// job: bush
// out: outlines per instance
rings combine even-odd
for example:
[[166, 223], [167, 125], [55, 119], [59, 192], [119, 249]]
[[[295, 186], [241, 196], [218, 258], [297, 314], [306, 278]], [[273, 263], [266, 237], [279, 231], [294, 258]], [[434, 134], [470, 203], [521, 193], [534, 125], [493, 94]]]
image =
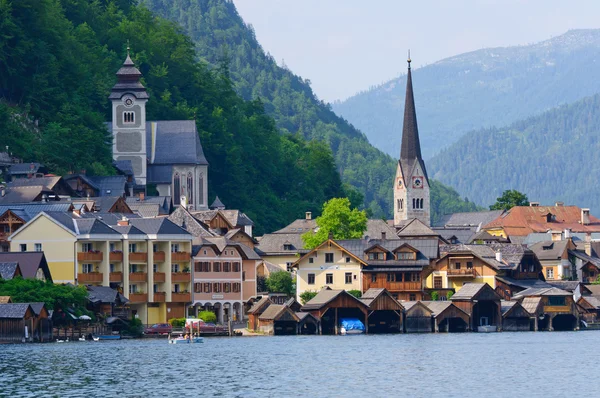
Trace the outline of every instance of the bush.
[[348, 293], [357, 298], [360, 298], [362, 295], [361, 291], [359, 290], [349, 290]]
[[454, 294], [452, 291], [448, 291], [446, 296], [449, 301]]
[[433, 291], [432, 293], [431, 291], [430, 297], [431, 295], [431, 300], [434, 301], [438, 301], [439, 297], [439, 292], [435, 291]]
[[204, 322], [209, 323], [216, 323], [217, 321], [217, 319], [216, 314], [211, 311], [202, 311], [198, 313], [198, 318], [202, 319]]
[[137, 318], [134, 318], [129, 321], [129, 324], [126, 330], [125, 329], [125, 334], [128, 335], [138, 337], [142, 336], [143, 332], [143, 326], [141, 320]]
[[168, 323], [174, 328], [181, 328], [185, 326], [185, 318], [173, 318], [168, 321]]
[[308, 290], [306, 291], [305, 291], [299, 296], [302, 302], [302, 304], [305, 304], [317, 295], [317, 293], [316, 291]]

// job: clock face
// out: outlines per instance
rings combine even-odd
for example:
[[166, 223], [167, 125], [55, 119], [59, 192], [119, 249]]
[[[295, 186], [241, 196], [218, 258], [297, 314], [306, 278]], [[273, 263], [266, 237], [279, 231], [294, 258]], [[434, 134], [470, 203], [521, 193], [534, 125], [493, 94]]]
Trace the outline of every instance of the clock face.
[[132, 97], [128, 96], [124, 98], [124, 103], [126, 107], [130, 107], [133, 106], [134, 102], [134, 99]]
[[423, 177], [413, 177], [413, 188], [422, 188], [423, 186]]
[[400, 188], [401, 188], [403, 184], [402, 181], [402, 179], [398, 179], [397, 185], [399, 189]]

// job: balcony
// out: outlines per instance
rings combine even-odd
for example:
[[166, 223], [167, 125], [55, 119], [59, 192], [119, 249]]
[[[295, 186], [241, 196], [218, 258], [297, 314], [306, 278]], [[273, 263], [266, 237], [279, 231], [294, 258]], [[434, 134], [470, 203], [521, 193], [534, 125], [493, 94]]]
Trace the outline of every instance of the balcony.
[[172, 252], [171, 255], [171, 261], [174, 262], [182, 262], [180, 261], [186, 262], [190, 261], [190, 253], [188, 252]]
[[155, 292], [153, 293], [154, 297], [153, 302], [158, 303], [164, 303], [166, 300], [166, 293], [164, 292]]
[[155, 262], [164, 262], [166, 257], [164, 251], [157, 251], [153, 253], [153, 258]]
[[171, 282], [175, 283], [178, 282], [190, 282], [191, 278], [191, 274], [188, 272], [180, 272], [176, 273], [172, 273], [171, 276]]
[[143, 303], [147, 302], [147, 294], [145, 293], [130, 293], [128, 297], [131, 303]]
[[568, 305], [558, 306], [553, 306], [547, 305], [545, 306], [544, 307], [544, 312], [547, 313], [570, 313], [572, 308]]
[[123, 260], [123, 253], [119, 251], [114, 251], [116, 252], [110, 252], [109, 255], [109, 260], [112, 262], [122, 262]]
[[178, 292], [180, 293], [173, 292], [172, 294], [172, 298], [171, 302], [175, 302], [184, 303], [191, 302], [191, 294], [189, 293], [184, 293]]
[[99, 251], [94, 251], [96, 252], [78, 252], [77, 254], [77, 258], [78, 262], [99, 262], [103, 260], [103, 253]]
[[153, 275], [154, 283], [158, 283], [165, 282], [166, 278], [166, 274], [163, 272], [154, 272]]
[[147, 282], [147, 273], [143, 272], [133, 272], [129, 274], [129, 281], [132, 282]]
[[477, 275], [475, 269], [448, 269], [447, 272], [447, 276], [450, 277], [464, 277], [475, 278]]
[[103, 283], [103, 273], [96, 272], [92, 272], [90, 273], [79, 273], [77, 277], [79, 285], [80, 284]]
[[364, 289], [367, 290], [371, 288], [384, 288], [390, 291], [418, 291], [422, 290], [421, 282], [389, 282], [385, 279], [378, 278], [377, 282], [373, 282], [369, 279], [363, 284], [365, 285]]
[[134, 253], [129, 253], [129, 261], [135, 263], [147, 263], [147, 253], [145, 252], [132, 252]]
[[123, 278], [123, 273], [121, 272], [111, 272], [109, 275], [109, 281], [112, 282], [122, 282]]

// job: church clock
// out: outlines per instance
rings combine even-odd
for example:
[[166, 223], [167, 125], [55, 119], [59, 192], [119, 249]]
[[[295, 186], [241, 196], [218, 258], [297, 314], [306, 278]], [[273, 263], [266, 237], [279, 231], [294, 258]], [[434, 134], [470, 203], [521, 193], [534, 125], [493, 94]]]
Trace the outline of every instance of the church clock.
[[415, 177], [413, 177], [413, 188], [423, 188], [423, 177], [419, 176]]

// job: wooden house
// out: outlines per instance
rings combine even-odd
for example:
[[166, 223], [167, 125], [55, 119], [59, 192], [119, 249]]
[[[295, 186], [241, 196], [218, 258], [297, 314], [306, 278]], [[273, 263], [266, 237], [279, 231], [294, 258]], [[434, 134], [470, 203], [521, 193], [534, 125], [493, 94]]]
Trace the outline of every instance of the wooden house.
[[462, 310], [469, 314], [471, 321], [470, 329], [473, 331], [483, 331], [495, 326], [496, 330], [500, 331], [502, 327], [501, 304], [501, 298], [489, 284], [485, 283], [466, 283], [451, 299], [453, 303]]
[[369, 310], [367, 318], [370, 333], [401, 333], [403, 330], [403, 317], [404, 307], [385, 289], [381, 288], [379, 289], [369, 289], [361, 296], [360, 300], [367, 305]]
[[320, 320], [320, 334], [338, 334], [340, 319], [345, 318], [358, 318], [365, 326], [365, 333], [369, 332], [367, 319], [369, 308], [366, 304], [344, 290], [333, 290], [325, 288], [320, 291], [317, 295], [302, 307], [302, 312], [309, 312], [316, 318]]
[[0, 304], [0, 342], [24, 342], [32, 339], [31, 331], [33, 330], [33, 326], [35, 314], [29, 303], [10, 303], [8, 304]]
[[0, 296], [0, 304], [5, 304], [12, 303], [11, 298], [10, 296]]
[[432, 315], [433, 317], [433, 311], [420, 301], [411, 301], [402, 303], [405, 309], [404, 320], [404, 331], [407, 333], [431, 333], [433, 330]]
[[298, 327], [299, 317], [288, 307], [284, 305], [272, 304], [258, 317], [258, 328], [261, 332], [272, 335], [294, 335], [298, 333]]
[[502, 319], [502, 331], [529, 331], [534, 329], [533, 324], [535, 315], [530, 314], [518, 301], [506, 301], [501, 301]]
[[540, 299], [537, 306], [538, 318], [538, 329], [551, 331], [556, 330], [577, 330], [579, 327], [579, 313], [572, 293], [555, 287], [547, 288], [533, 288], [527, 289], [519, 293], [515, 296], [515, 300], [523, 301], [527, 298], [531, 298]]
[[449, 301], [430, 301], [426, 302], [423, 302], [432, 312], [434, 332], [464, 332], [469, 331], [470, 322], [470, 318], [468, 314]]
[[580, 314], [580, 318], [584, 320], [588, 325], [592, 324], [596, 324], [600, 323], [600, 296], [581, 296], [576, 303]]
[[320, 321], [314, 316], [310, 313], [306, 312], [296, 312], [296, 316], [299, 318], [298, 325], [298, 334], [307, 335], [314, 335], [319, 333], [320, 327]]
[[267, 296], [263, 296], [261, 299], [253, 303], [249, 310], [247, 311], [248, 319], [248, 329], [254, 331], [258, 330], [259, 324], [259, 317], [269, 306], [273, 304]]

